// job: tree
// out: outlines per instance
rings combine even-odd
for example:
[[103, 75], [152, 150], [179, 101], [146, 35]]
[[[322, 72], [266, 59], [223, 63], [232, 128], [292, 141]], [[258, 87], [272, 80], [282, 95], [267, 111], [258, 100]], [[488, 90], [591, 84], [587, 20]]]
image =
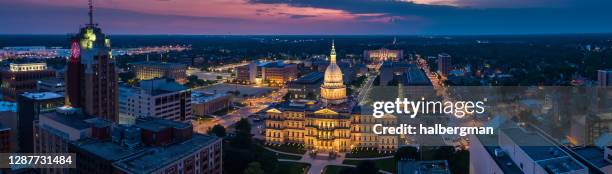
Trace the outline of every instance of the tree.
[[415, 160], [419, 160], [418, 149], [415, 147], [410, 146], [406, 146], [398, 149], [394, 156], [395, 160], [398, 161], [404, 159]]
[[469, 157], [470, 159], [469, 151], [467, 150], [460, 150], [456, 152], [455, 152], [453, 156], [449, 159], [449, 164], [451, 172], [452, 173], [469, 173]]
[[250, 134], [251, 126], [248, 120], [244, 118], [242, 118], [237, 122], [235, 127], [237, 132], [246, 132]]
[[225, 137], [226, 135], [226, 129], [222, 126], [218, 124], [214, 126], [213, 126], [209, 133], [210, 134], [212, 134], [218, 137]]
[[247, 168], [245, 169], [244, 174], [263, 174], [265, 173], [261, 167], [261, 164], [257, 162], [253, 162], [249, 163]]
[[448, 160], [452, 157], [455, 152], [455, 151], [454, 147], [450, 146], [440, 146], [442, 147], [438, 147], [434, 152], [434, 158], [437, 160]]
[[236, 123], [235, 127], [236, 131], [236, 135], [233, 139], [232, 144], [236, 147], [246, 149], [250, 148], [252, 145], [252, 141], [250, 132], [251, 128], [251, 126], [248, 120], [243, 118], [241, 120]]
[[369, 160], [364, 160], [366, 161], [362, 161], [356, 166], [357, 172], [357, 173], [362, 174], [374, 174], [378, 173], [378, 169], [373, 161]]

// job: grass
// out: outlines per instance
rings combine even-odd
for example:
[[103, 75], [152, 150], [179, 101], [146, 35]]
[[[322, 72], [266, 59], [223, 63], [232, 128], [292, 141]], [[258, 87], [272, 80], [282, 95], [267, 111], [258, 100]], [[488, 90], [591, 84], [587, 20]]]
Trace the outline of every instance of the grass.
[[264, 148], [261, 142], [256, 142], [256, 146], [257, 146], [262, 149], [266, 151], [264, 152], [267, 153], [274, 155], [279, 159], [297, 160], [300, 160], [301, 158], [301, 156], [297, 155], [292, 155], [280, 153], [277, 153]]
[[[386, 158], [388, 159], [373, 160], [379, 170], [383, 170], [389, 172], [394, 173], [398, 172], [396, 171], [397, 169], [396, 162], [394, 158]], [[363, 160], [344, 160], [342, 164], [357, 165]]]
[[351, 168], [353, 167], [339, 166], [333, 165], [329, 165], [327, 166], [326, 166], [324, 170], [324, 174], [339, 174], [343, 169], [347, 168]]
[[290, 174], [304, 174], [310, 168], [310, 164], [305, 163], [291, 162], [290, 162], [283, 161], [278, 163], [279, 167], [278, 167], [280, 171], [277, 173]]
[[290, 155], [279, 153], [278, 152], [277, 157], [280, 159], [298, 160], [299, 160], [303, 157], [295, 155]]
[[348, 153], [346, 154], [346, 158], [368, 158], [381, 157], [390, 156], [394, 154], [388, 154], [380, 153], [376, 150], [355, 150], [350, 153]]
[[299, 154], [300, 155], [305, 153], [306, 151], [303, 146], [299, 145], [295, 145], [284, 144], [280, 145], [267, 145], [265, 146], [273, 149], [276, 150], [283, 152], [291, 153], [295, 154]]

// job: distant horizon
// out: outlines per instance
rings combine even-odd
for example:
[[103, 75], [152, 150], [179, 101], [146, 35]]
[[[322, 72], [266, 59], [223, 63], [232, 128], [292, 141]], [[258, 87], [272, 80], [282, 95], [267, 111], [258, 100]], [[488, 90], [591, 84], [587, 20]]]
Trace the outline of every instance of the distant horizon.
[[[612, 32], [593, 32], [591, 33], [588, 32], [584, 33], [519, 33], [515, 34], [509, 33], [487, 34], [186, 34], [174, 33], [162, 34], [164, 33], [156, 34], [113, 34], [105, 33], [106, 35], [113, 36], [371, 36], [394, 37], [392, 36], [401, 37], [418, 37], [435, 36], [439, 37], [446, 36], [544, 36], [567, 35], [612, 35]], [[22, 34], [0, 33], [0, 36], [62, 36], [76, 34], [78, 33], [76, 32], [72, 33], [38, 33]]]

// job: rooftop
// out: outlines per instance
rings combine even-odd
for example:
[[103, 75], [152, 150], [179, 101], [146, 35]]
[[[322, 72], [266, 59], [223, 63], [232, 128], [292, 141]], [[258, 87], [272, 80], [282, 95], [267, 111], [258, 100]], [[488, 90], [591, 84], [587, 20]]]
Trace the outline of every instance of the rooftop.
[[592, 146], [588, 146], [590, 147], [581, 147], [573, 148], [572, 151], [573, 151], [586, 160], [590, 163], [599, 168], [602, 168], [606, 166], [612, 165], [611, 163], [605, 160], [604, 161], [605, 157], [604, 150], [598, 147]]
[[428, 77], [425, 75], [424, 71], [418, 68], [410, 68], [409, 70], [402, 74], [403, 81], [402, 79], [402, 81], [405, 86], [431, 86], [432, 84]]
[[290, 82], [293, 83], [304, 83], [302, 84], [310, 83], [314, 83], [319, 82], [323, 79], [323, 75], [324, 76], [322, 72], [318, 72], [312, 72], [302, 76], [294, 81]]
[[16, 112], [17, 108], [17, 104], [13, 102], [4, 101], [0, 101], [0, 112], [7, 111], [9, 111]]
[[139, 121], [135, 126], [140, 128], [143, 129], [153, 131], [160, 131], [164, 129], [169, 128], [183, 129], [191, 127], [191, 125], [189, 124], [162, 119], [158, 118], [149, 117], [147, 118], [142, 118], [137, 121]]
[[114, 163], [112, 165], [123, 170], [129, 173], [151, 173], [158, 169], [171, 163], [175, 162], [179, 159], [192, 154], [205, 147], [219, 140], [218, 138], [212, 136], [208, 136], [204, 135], [194, 134], [193, 138], [189, 140], [179, 143], [170, 145], [166, 147], [153, 148], [149, 148], [141, 153], [135, 155], [121, 160]]
[[86, 129], [90, 127], [88, 122], [84, 121], [93, 117], [86, 115], [79, 112], [69, 113], [67, 114], [59, 112], [51, 112], [53, 113], [48, 113], [41, 115], [40, 123], [45, 125], [43, 117], [53, 121], [69, 127], [78, 130], [82, 130]]
[[20, 94], [23, 96], [30, 99], [37, 100], [45, 100], [62, 98], [63, 100], [64, 96], [62, 95], [57, 93], [51, 92], [36, 92], [34, 93], [26, 93]]
[[112, 161], [116, 161], [133, 155], [141, 152], [145, 149], [141, 147], [140, 148], [132, 149], [127, 148], [111, 141], [103, 141], [91, 139], [88, 139], [74, 143], [75, 145], [84, 150], [93, 154], [106, 160]]
[[132, 63], [132, 65], [149, 66], [159, 67], [172, 68], [186, 68], [186, 66], [182, 64], [176, 63], [163, 62], [155, 61], [144, 61], [142, 62], [138, 62]]
[[502, 129], [502, 132], [510, 138], [512, 142], [526, 153], [530, 158], [547, 171], [562, 173], [580, 170], [585, 170], [586, 168], [556, 145], [545, 138], [534, 130], [528, 130], [534, 128], [528, 127], [514, 127]]
[[506, 173], [518, 174], [522, 174], [523, 172], [522, 171], [514, 161], [507, 155], [496, 155], [495, 153], [496, 149], [500, 149], [500, 146], [498, 144], [498, 135], [478, 135], [476, 136], [479, 140], [485, 147], [486, 152], [490, 155], [500, 168], [500, 169]]
[[204, 103], [223, 97], [228, 96], [228, 94], [224, 93], [215, 93], [197, 92], [192, 92], [191, 95], [191, 99], [192, 103], [197, 104]]

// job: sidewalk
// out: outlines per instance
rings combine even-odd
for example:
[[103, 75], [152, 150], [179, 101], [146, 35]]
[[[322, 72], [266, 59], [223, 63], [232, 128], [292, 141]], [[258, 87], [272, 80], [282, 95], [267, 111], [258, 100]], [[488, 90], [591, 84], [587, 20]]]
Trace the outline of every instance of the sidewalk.
[[[278, 159], [279, 161], [292, 162], [307, 163], [311, 165], [307, 173], [308, 174], [322, 174], [326, 166], [330, 165], [350, 167], [357, 167], [354, 165], [350, 165], [341, 163], [345, 160], [375, 160], [393, 158], [393, 156], [380, 157], [372, 158], [345, 158], [344, 154], [339, 155], [338, 157], [332, 160], [324, 159], [317, 159], [313, 158], [307, 153], [301, 155], [299, 154], [290, 153], [278, 151], [274, 149], [264, 146], [264, 148], [273, 152], [287, 155], [302, 156], [300, 160]], [[379, 170], [380, 173], [391, 174], [391, 173], [383, 170]]]

